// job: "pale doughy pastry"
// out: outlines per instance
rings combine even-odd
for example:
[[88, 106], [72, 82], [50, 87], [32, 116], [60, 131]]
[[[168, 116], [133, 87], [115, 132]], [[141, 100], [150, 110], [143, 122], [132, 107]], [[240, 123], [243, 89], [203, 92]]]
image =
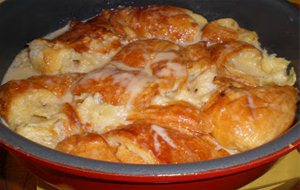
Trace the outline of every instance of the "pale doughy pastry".
[[159, 164], [193, 162], [219, 158], [258, 147], [280, 136], [293, 124], [298, 100], [298, 90], [293, 87], [297, 76], [292, 68], [288, 71], [289, 61], [269, 54], [261, 48], [256, 33], [240, 27], [236, 21], [230, 18], [223, 18], [208, 23], [205, 18], [186, 9], [168, 6], [147, 6], [104, 10], [99, 15], [85, 22], [71, 22], [63, 33], [33, 40], [16, 58], [0, 86], [0, 114], [10, 128], [26, 138], [48, 147], [67, 153], [87, 158], [114, 162], [144, 164]]
[[250, 44], [244, 42], [238, 41], [231, 41], [226, 43], [217, 44], [210, 47], [211, 52], [212, 60], [218, 68], [218, 77], [225, 78], [229, 79], [235, 82], [249, 86], [276, 85], [282, 86], [287, 85], [294, 85], [296, 78], [293, 68], [288, 74], [287, 69], [289, 63], [290, 62], [282, 58], [279, 58], [274, 55], [268, 55], [265, 51], [261, 51]]
[[100, 67], [107, 63], [110, 59], [121, 47], [120, 38], [110, 30], [110, 26], [102, 17], [98, 16], [84, 23], [72, 22], [69, 25], [69, 31], [54, 39], [49, 40], [47, 39], [36, 39], [29, 43], [29, 57], [34, 68], [41, 72], [43, 74], [55, 74], [73, 72], [79, 72], [84, 73]]
[[72, 100], [72, 95], [68, 93], [68, 90], [72, 84], [79, 76], [78, 74], [63, 74], [65, 75], [53, 76], [39, 76], [28, 78], [30, 79], [15, 81], [10, 81], [0, 87], [0, 110], [1, 116], [5, 119], [12, 129], [16, 130], [16, 132], [43, 145], [54, 148], [58, 142], [65, 138], [68, 135], [78, 133], [82, 130], [73, 121], [73, 119], [69, 117], [71, 113], [67, 106], [67, 102]]

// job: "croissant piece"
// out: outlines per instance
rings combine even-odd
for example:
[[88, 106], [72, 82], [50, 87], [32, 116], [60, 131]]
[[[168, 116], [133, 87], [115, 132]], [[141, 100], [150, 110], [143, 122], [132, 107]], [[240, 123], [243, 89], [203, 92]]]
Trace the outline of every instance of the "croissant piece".
[[277, 137], [290, 127], [294, 120], [296, 108], [296, 104], [298, 100], [297, 90], [295, 88], [288, 86], [281, 87], [263, 86], [265, 87], [250, 88], [244, 89], [232, 88], [225, 91], [223, 96], [214, 103], [211, 107], [204, 111], [206, 118], [204, 123], [212, 129], [212, 134], [220, 144], [227, 148], [242, 151], [248, 150], [257, 147], [270, 141]]
[[198, 101], [187, 101], [196, 104], [200, 104], [201, 106], [209, 101], [223, 89], [224, 84], [216, 84], [215, 79], [217, 75], [217, 68], [212, 60], [210, 50], [204, 42], [200, 42], [186, 47], [181, 50], [181, 54], [184, 60], [187, 65], [188, 75], [187, 88], [189, 92], [195, 99], [200, 100], [199, 103], [195, 103]]
[[218, 43], [227, 42], [236, 39], [238, 34], [237, 33], [236, 31], [230, 28], [224, 27], [215, 22], [211, 22], [204, 27], [203, 31], [202, 38], [204, 41], [208, 41], [212, 43]]
[[[67, 94], [70, 87], [73, 83], [80, 75], [78, 74], [64, 74], [66, 75], [50, 76], [35, 76], [25, 80], [10, 81], [0, 87], [0, 112], [2, 116], [10, 125], [14, 126], [21, 123], [25, 121], [29, 121], [32, 115], [38, 114], [43, 114], [48, 112], [49, 107], [53, 107], [54, 111], [56, 109], [55, 105], [61, 103], [60, 98]], [[28, 110], [32, 110], [33, 114], [32, 112]]]
[[[210, 136], [208, 135], [193, 136], [181, 133], [175, 130], [154, 125], [149, 125], [141, 123], [135, 123], [127, 127], [104, 134], [104, 137], [110, 145], [117, 148], [117, 158], [123, 162], [146, 164], [152, 164], [181, 163], [192, 162], [213, 159], [220, 157], [228, 156], [229, 153], [216, 144]], [[136, 159], [137, 155], [140, 159]]]
[[275, 57], [274, 55], [269, 55], [264, 51], [262, 52], [258, 49], [252, 45], [245, 42], [239, 41], [233, 41], [221, 44], [217, 44], [210, 47], [211, 52], [212, 60], [216, 65], [218, 69], [218, 78], [227, 78], [224, 80], [231, 80], [240, 84], [248, 86], [277, 85], [281, 86], [290, 85], [294, 84], [295, 80], [295, 76], [294, 69], [287, 73], [287, 69], [289, 62], [284, 59]]
[[141, 72], [137, 71], [127, 71], [121, 70], [115, 67], [105, 67], [105, 68], [91, 72], [87, 74], [73, 87], [72, 92], [75, 95], [79, 95], [83, 93], [88, 93], [92, 94], [99, 93], [103, 102], [108, 103], [113, 105], [140, 104], [146, 104], [151, 101], [151, 99], [157, 92], [157, 86], [154, 81], [153, 77], [147, 75]]
[[205, 41], [209, 42], [211, 44], [220, 43], [224, 43], [237, 40], [245, 42], [250, 44], [254, 46], [259, 49], [260, 49], [260, 44], [258, 41], [258, 37], [256, 33], [257, 32], [247, 30], [243, 28], [240, 27], [238, 23], [234, 20], [230, 18], [222, 18], [224, 19], [219, 19], [208, 23], [203, 29], [202, 40]]
[[117, 61], [121, 62], [126, 65], [133, 67], [138, 67], [143, 68], [147, 65], [151, 65], [153, 61], [153, 55], [154, 55], [160, 52], [164, 52], [175, 51], [179, 50], [179, 46], [169, 41], [163, 40], [153, 39], [149, 39], [151, 40], [140, 40], [134, 41], [123, 47], [112, 59], [112, 61]]
[[163, 40], [140, 40], [133, 42], [123, 48], [112, 60], [119, 62], [114, 65], [118, 66], [120, 62], [131, 67], [135, 67], [139, 68], [144, 72], [159, 79], [158, 83], [160, 93], [164, 94], [170, 91], [174, 91], [183, 86], [187, 78], [186, 64], [182, 60], [178, 51], [180, 47], [171, 42]]
[[142, 121], [149, 124], [153, 124], [165, 127], [174, 129], [188, 134], [195, 133], [205, 134], [210, 132], [203, 126], [201, 116], [201, 111], [197, 108], [190, 104], [185, 102], [175, 102], [165, 105], [156, 105], [150, 106], [146, 108], [133, 110], [128, 117], [128, 119], [136, 122], [138, 121]]
[[128, 7], [121, 9], [116, 9], [106, 13], [109, 20], [114, 28], [115, 32], [122, 36], [124, 38], [130, 41], [138, 39], [159, 39], [168, 40], [180, 44], [189, 44], [194, 43], [200, 40], [201, 36], [201, 29], [207, 22], [205, 18], [200, 15], [195, 14], [189, 10], [181, 8], [169, 6], [146, 6], [144, 7]]
[[110, 27], [108, 23], [106, 23], [104, 18], [100, 15], [84, 23], [78, 22], [73, 22], [71, 23], [68, 31], [55, 39], [51, 40], [41, 39], [37, 39], [29, 43], [29, 56], [33, 66], [43, 74], [55, 74], [73, 72], [79, 72], [81, 73], [90, 71], [96, 68], [99, 68], [106, 64], [111, 58], [121, 47], [121, 43], [119, 37], [110, 31]]
[[258, 77], [262, 77], [264, 73], [261, 70], [261, 65], [262, 55], [260, 51], [253, 46], [247, 43], [238, 41], [232, 41], [230, 42], [221, 44], [217, 44], [211, 47], [211, 53], [213, 62], [217, 65], [219, 77], [224, 77], [232, 80], [246, 85], [255, 86], [259, 85]]
[[[67, 46], [72, 47], [76, 51], [81, 53], [84, 52], [89, 51], [91, 46], [89, 45], [91, 44], [93, 40], [97, 40], [100, 44], [104, 42], [106, 40], [111, 40], [115, 43], [111, 43], [110, 45], [118, 47], [120, 44], [116, 35], [113, 34], [111, 25], [107, 22], [104, 16], [100, 14], [100, 15], [97, 16], [85, 22], [71, 21], [69, 24], [69, 30], [61, 35], [58, 36], [52, 40], [50, 41], [57, 42], [62, 42], [66, 44]], [[104, 54], [110, 53], [109, 52], [110, 48], [108, 48], [100, 47], [102, 48], [98, 51]]]
[[67, 136], [81, 132], [80, 126], [72, 124], [64, 110], [64, 103], [72, 100], [72, 96], [68, 92], [70, 87], [80, 75], [78, 74], [64, 74], [66, 75], [50, 76], [40, 76], [32, 77], [26, 80], [10, 81], [0, 87], [0, 109], [1, 115], [15, 131], [25, 137], [48, 147], [54, 148], [56, 144]]
[[114, 162], [119, 162], [113, 151], [103, 138], [102, 136], [95, 134], [83, 134], [81, 135], [73, 135], [65, 139], [57, 144], [56, 149], [57, 150], [70, 154], [82, 157], [98, 160]]

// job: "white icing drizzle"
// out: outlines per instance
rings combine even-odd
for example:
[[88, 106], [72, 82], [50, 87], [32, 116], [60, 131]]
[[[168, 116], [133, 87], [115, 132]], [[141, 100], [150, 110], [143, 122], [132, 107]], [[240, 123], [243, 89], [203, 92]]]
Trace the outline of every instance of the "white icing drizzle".
[[156, 73], [156, 76], [161, 77], [171, 76], [173, 75], [179, 77], [185, 76], [186, 75], [185, 70], [185, 66], [179, 63], [173, 62], [170, 62], [166, 63], [165, 67], [160, 70]]
[[158, 136], [156, 132], [153, 137], [154, 142], [154, 146], [155, 150], [159, 155], [160, 153], [160, 147], [161, 145], [158, 139]]
[[160, 136], [164, 141], [168, 143], [171, 147], [176, 148], [176, 144], [174, 142], [168, 135], [165, 129], [159, 126], [155, 125], [151, 125], [151, 129], [156, 132], [156, 134]]
[[255, 110], [257, 109], [257, 106], [255, 104], [252, 96], [249, 92], [245, 91], [247, 99], [248, 105], [247, 105], [250, 109], [252, 116], [254, 119], [257, 117]]
[[220, 123], [221, 122], [221, 118], [222, 118], [224, 112], [226, 112], [226, 108], [224, 107], [222, 107], [219, 113], [217, 119], [218, 117], [217, 123]]
[[142, 69], [137, 67], [132, 67], [127, 65], [120, 61], [112, 61], [108, 64], [112, 65], [121, 70], [128, 71], [139, 71]]
[[100, 70], [95, 71], [88, 74], [79, 82], [79, 85], [85, 85], [86, 82], [91, 80], [96, 81], [103, 80], [109, 77], [112, 77], [112, 84], [119, 84], [119, 88], [115, 90], [117, 91], [124, 88], [126, 93], [130, 94], [129, 100], [127, 104], [131, 104], [133, 99], [139, 95], [150, 83], [154, 81], [153, 77], [149, 76], [142, 72], [137, 72], [139, 73], [135, 74], [133, 72], [121, 70], [112, 65], [104, 67]]
[[109, 66], [107, 66], [101, 69], [98, 69], [94, 71], [87, 74], [80, 80], [79, 85], [83, 85], [88, 81], [92, 80], [95, 81], [103, 80], [108, 77], [117, 73], [119, 70], [118, 71], [115, 67]]
[[128, 104], [131, 104], [133, 99], [139, 95], [153, 80], [153, 78], [149, 76], [144, 75], [143, 73], [139, 73], [138, 75], [134, 75], [134, 74], [128, 72], [124, 72], [113, 76], [114, 83], [117, 83], [126, 89], [126, 93], [130, 94], [130, 98], [129, 99]]
[[117, 84], [121, 86], [122, 87], [127, 89], [128, 86], [129, 88], [130, 82], [131, 84], [133, 80], [134, 82], [135, 75], [134, 77], [133, 73], [127, 72], [122, 72], [111, 76], [113, 80], [113, 84]]
[[255, 104], [251, 95], [252, 94], [247, 94], [247, 98], [248, 104], [251, 109], [256, 109], [257, 108]]
[[69, 22], [68, 24], [61, 28], [57, 30], [46, 35], [44, 38], [47, 39], [51, 40], [63, 34], [68, 31], [69, 31], [70, 27]]
[[175, 52], [169, 51], [167, 52], [161, 52], [157, 53], [153, 61], [154, 63], [157, 62], [168, 60], [171, 60], [177, 57], [177, 54]]
[[215, 146], [214, 150], [219, 151], [223, 149], [224, 150], [228, 152], [228, 153], [232, 155], [235, 154], [239, 153], [239, 151], [234, 149], [229, 149], [224, 147], [216, 141], [217, 140], [212, 137], [207, 136], [209, 137], [205, 138], [207, 140], [214, 145], [215, 145]]
[[165, 66], [165, 67], [160, 70], [156, 73], [156, 76], [160, 77], [164, 77], [171, 76], [181, 77], [186, 75], [185, 70], [185, 65], [173, 61], [177, 56], [177, 54], [173, 52], [162, 52], [157, 54], [153, 62], [154, 63], [156, 63], [162, 61], [168, 61]]

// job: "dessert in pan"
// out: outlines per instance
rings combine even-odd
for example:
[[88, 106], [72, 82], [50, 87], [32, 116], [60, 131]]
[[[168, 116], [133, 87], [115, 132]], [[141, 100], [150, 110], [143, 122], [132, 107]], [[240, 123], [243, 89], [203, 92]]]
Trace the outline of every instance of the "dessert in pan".
[[71, 21], [64, 32], [52, 38], [38, 38], [29, 43], [27, 48], [21, 51], [8, 71], [0, 90], [0, 114], [10, 128], [26, 138], [48, 147], [67, 153], [87, 158], [115, 162], [139, 164], [157, 164], [194, 162], [227, 156], [252, 149], [268, 142], [279, 136], [291, 126], [294, 120], [298, 98], [297, 89], [293, 87], [296, 77], [293, 68], [288, 69], [289, 61], [269, 53], [261, 47], [257, 33], [243, 28], [232, 18], [222, 18], [209, 22], [202, 16], [185, 9], [169, 6], [147, 6], [145, 7], [128, 7], [103, 11], [97, 16], [85, 22]]

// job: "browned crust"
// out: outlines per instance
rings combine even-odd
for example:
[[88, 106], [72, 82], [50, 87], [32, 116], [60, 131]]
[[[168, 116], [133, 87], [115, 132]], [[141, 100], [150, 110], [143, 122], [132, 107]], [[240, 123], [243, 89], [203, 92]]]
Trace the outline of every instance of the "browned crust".
[[184, 133], [194, 133], [207, 134], [209, 131], [209, 129], [206, 129], [202, 123], [201, 113], [200, 109], [199, 109], [188, 103], [184, 102], [174, 102], [171, 104], [163, 106], [157, 105], [153, 105], [146, 108], [134, 110], [128, 117], [128, 119], [134, 121], [138, 121], [150, 124], [154, 124], [168, 128], [174, 129], [180, 131]]
[[[130, 154], [125, 156], [133, 154], [143, 157], [138, 149], [142, 149], [149, 154], [154, 157], [154, 161], [159, 161], [157, 162], [161, 164], [166, 163], [177, 163], [192, 162], [213, 159], [220, 157], [228, 156], [229, 154], [224, 149], [220, 148], [214, 143], [212, 138], [208, 135], [188, 135], [177, 131], [172, 129], [159, 127], [159, 130], [163, 131], [163, 133], [157, 133], [149, 124], [139, 123], [135, 123], [133, 124], [121, 129], [112, 131], [104, 135], [105, 139], [120, 143], [119, 146], [123, 145], [124, 146], [133, 147]], [[122, 160], [126, 160], [126, 158], [118, 158]], [[160, 136], [163, 134], [164, 136]]]
[[202, 35], [202, 40], [207, 41], [211, 43], [222, 43], [231, 41], [237, 39], [238, 35], [238, 32], [232, 29], [225, 27], [224, 27], [219, 24], [215, 22], [210, 22], [203, 28]]

